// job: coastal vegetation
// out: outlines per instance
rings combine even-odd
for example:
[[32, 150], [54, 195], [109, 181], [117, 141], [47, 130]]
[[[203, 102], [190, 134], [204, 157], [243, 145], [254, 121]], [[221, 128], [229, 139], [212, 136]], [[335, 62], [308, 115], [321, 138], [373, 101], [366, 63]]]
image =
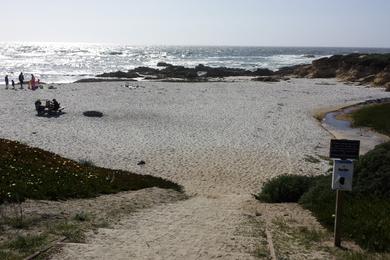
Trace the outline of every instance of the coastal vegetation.
[[[4, 139], [0, 139], [0, 231], [0, 259], [22, 259], [37, 252], [43, 251], [63, 240], [76, 243], [84, 242], [86, 231], [109, 226], [108, 220], [113, 221], [122, 214], [126, 214], [149, 205], [138, 201], [124, 198], [124, 201], [117, 206], [103, 205], [104, 201], [98, 205], [96, 201], [80, 200], [73, 200], [73, 204], [78, 206], [69, 210], [61, 202], [47, 211], [35, 205], [33, 214], [31, 210], [26, 211], [23, 201], [28, 199], [39, 200], [52, 200], [61, 201], [72, 198], [91, 198], [104, 194], [116, 193], [121, 191], [136, 190], [152, 187], [174, 190], [174, 194], [181, 194], [182, 187], [172, 182], [152, 176], [134, 174], [124, 171], [107, 169], [95, 166], [90, 160], [81, 160], [77, 162], [37, 148], [33, 148], [19, 142]], [[50, 202], [41, 202], [45, 205]], [[115, 201], [122, 197], [116, 197]]]
[[353, 112], [352, 115], [353, 127], [370, 127], [379, 132], [390, 136], [390, 103], [385, 103], [383, 104], [377, 104], [364, 107]]
[[[343, 214], [343, 236], [347, 237], [355, 241], [363, 248], [369, 251], [384, 252], [390, 252], [390, 203], [390, 142], [376, 146], [376, 148], [361, 157], [356, 163], [356, 169], [354, 175], [354, 183], [352, 192], [345, 192], [345, 198]], [[298, 202], [305, 208], [310, 210], [320, 223], [332, 231], [334, 220], [333, 216], [335, 208], [335, 192], [331, 190], [331, 174], [326, 175], [314, 177], [290, 176], [280, 176], [270, 180], [256, 197], [260, 200], [266, 202], [278, 203], [283, 202]]]
[[71, 198], [85, 198], [97, 196], [100, 194], [106, 194], [129, 190], [137, 190], [145, 188], [154, 187], [173, 189], [179, 191], [181, 190], [181, 186], [161, 178], [145, 175], [141, 175], [119, 170], [113, 170], [94, 166], [90, 163], [77, 162], [37, 148], [33, 148], [18, 142], [2, 139], [0, 139], [0, 169], [1, 173], [0, 190], [0, 203], [7, 202], [21, 202], [26, 199], [55, 200], [61, 200]]

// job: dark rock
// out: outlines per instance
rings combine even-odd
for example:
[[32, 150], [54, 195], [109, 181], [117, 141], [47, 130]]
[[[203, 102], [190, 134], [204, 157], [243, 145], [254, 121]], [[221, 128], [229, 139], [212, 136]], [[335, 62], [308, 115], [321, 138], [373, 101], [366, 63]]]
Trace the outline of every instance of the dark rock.
[[107, 53], [109, 55], [122, 55], [123, 53], [124, 52], [116, 51], [112, 51]]
[[138, 67], [132, 70], [129, 70], [128, 73], [136, 73], [142, 75], [156, 75], [160, 73], [160, 70], [152, 68], [141, 66], [143, 67]]
[[121, 71], [117, 71], [117, 72], [104, 73], [96, 76], [97, 77], [116, 78], [135, 78], [140, 76], [136, 73], [132, 71], [126, 72]]
[[202, 64], [199, 64], [199, 65], [195, 67], [195, 71], [198, 72], [205, 72], [207, 73], [207, 77], [211, 77], [220, 78], [232, 76], [252, 76], [254, 75], [252, 71], [247, 70], [238, 68], [217, 67], [212, 67], [206, 66]]
[[160, 73], [164, 75], [165, 77], [174, 78], [195, 78], [198, 76], [196, 70], [192, 68], [186, 68], [183, 66], [170, 66], [161, 70]]
[[84, 113], [83, 111], [83, 115], [89, 117], [103, 117], [103, 113], [98, 111], [85, 111]]
[[253, 75], [256, 76], [269, 76], [274, 75], [274, 72], [268, 69], [260, 68], [259, 68], [253, 72]]
[[262, 77], [258, 77], [251, 79], [254, 81], [269, 82], [279, 82], [281, 78], [276, 76], [260, 76]]
[[302, 57], [307, 58], [315, 58], [315, 55], [309, 54], [304, 54], [306, 55], [302, 55]]
[[130, 81], [137, 81], [133, 79], [129, 79], [127, 77], [124, 81], [124, 79], [117, 78], [119, 79], [111, 78], [106, 78], [108, 79], [100, 78], [85, 78], [87, 79], [83, 79], [75, 81], [74, 83], [86, 83], [103, 82], [113, 82]]
[[221, 78], [233, 76], [270, 76], [274, 74], [274, 72], [268, 69], [264, 69], [260, 68], [255, 71], [251, 71], [239, 68], [215, 67], [211, 67], [200, 64], [194, 68], [187, 68], [183, 66], [177, 66], [163, 62], [159, 62], [157, 65], [164, 68], [160, 69], [156, 69], [147, 67], [138, 67], [132, 70], [129, 70], [126, 74], [126, 72], [119, 71], [111, 73], [106, 73], [96, 76], [99, 77], [130, 78], [141, 76], [146, 76], [151, 79], [157, 79], [178, 78], [192, 80], [199, 78], [205, 77], [214, 78]]
[[141, 166], [146, 164], [146, 162], [142, 160], [138, 162], [137, 165]]
[[172, 66], [174, 65], [164, 62], [158, 62], [157, 65], [159, 67], [167, 67]]

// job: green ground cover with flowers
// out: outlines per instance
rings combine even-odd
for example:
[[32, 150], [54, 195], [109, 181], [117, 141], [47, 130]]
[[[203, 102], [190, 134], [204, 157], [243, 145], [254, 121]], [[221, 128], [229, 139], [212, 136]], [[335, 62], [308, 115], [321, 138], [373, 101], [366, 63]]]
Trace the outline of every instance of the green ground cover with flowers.
[[84, 198], [130, 190], [137, 190], [145, 188], [154, 187], [166, 188], [181, 191], [182, 187], [172, 182], [160, 178], [147, 175], [141, 175], [119, 170], [115, 170], [97, 167], [90, 163], [82, 163], [67, 159], [60, 156], [43, 150], [38, 148], [33, 148], [19, 142], [4, 139], [0, 139], [0, 203], [9, 202], [21, 202], [27, 199], [61, 200], [69, 198]]

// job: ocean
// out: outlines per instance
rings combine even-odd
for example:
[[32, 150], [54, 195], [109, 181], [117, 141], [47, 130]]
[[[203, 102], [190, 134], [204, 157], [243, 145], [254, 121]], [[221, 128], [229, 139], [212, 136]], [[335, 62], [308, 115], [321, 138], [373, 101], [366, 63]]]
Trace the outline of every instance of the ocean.
[[68, 83], [84, 78], [89, 78], [101, 73], [120, 70], [125, 71], [140, 66], [156, 67], [157, 63], [161, 61], [177, 65], [183, 65], [189, 67], [193, 67], [199, 64], [211, 66], [222, 66], [247, 69], [264, 68], [275, 70], [281, 67], [309, 63], [318, 58], [338, 54], [346, 54], [355, 52], [366, 53], [390, 53], [390, 49], [368, 48], [343, 48], [321, 47], [241, 47], [215, 46], [211, 47], [205, 46], [135, 46], [79, 43], [0, 43], [0, 71], [2, 75], [0, 81], [4, 85], [4, 77], [7, 73], [10, 79], [16, 79], [22, 70], [28, 79], [32, 73], [43, 82], [50, 83]]

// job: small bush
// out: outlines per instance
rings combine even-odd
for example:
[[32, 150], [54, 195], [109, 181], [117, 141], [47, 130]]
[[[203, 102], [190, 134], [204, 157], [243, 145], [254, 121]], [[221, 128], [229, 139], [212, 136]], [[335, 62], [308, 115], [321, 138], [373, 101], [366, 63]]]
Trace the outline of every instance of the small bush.
[[335, 193], [331, 189], [331, 185], [332, 175], [327, 175], [321, 177], [316, 180], [307, 192], [302, 195], [299, 201], [304, 207], [311, 210], [315, 215], [320, 222], [328, 226], [332, 226], [334, 222], [332, 215], [334, 214], [335, 206]]
[[7, 260], [20, 260], [20, 256], [18, 256], [13, 253], [9, 251], [4, 250], [0, 250], [0, 259]]
[[263, 186], [263, 188], [259, 194], [254, 197], [264, 202], [271, 202], [275, 203], [288, 202], [297, 202], [302, 195], [308, 190], [313, 180], [311, 177], [295, 175], [283, 175], [272, 179]]
[[8, 243], [8, 247], [19, 251], [20, 252], [26, 253], [28, 252], [32, 252], [39, 248], [46, 242], [47, 238], [47, 236], [43, 235], [30, 235], [24, 236], [18, 235], [16, 238]]
[[[344, 192], [344, 198], [342, 218], [342, 235], [354, 240], [362, 247], [371, 251], [383, 251], [390, 252], [390, 142], [376, 146], [376, 148], [360, 158], [356, 165], [353, 192]], [[288, 176], [280, 176], [266, 183], [262, 191], [257, 197], [263, 201], [268, 202], [287, 202], [296, 200], [298, 198], [301, 205], [310, 210], [320, 223], [331, 230], [333, 229], [335, 208], [335, 193], [331, 188], [331, 184], [332, 176], [328, 175], [316, 177]]]
[[73, 219], [77, 221], [83, 222], [86, 221], [90, 220], [90, 217], [88, 213], [84, 212], [80, 212], [76, 214]]
[[386, 198], [390, 199], [390, 142], [388, 142], [377, 146], [366, 154], [360, 158], [356, 168], [354, 179], [355, 180], [354, 187], [354, 191], [362, 195], [372, 195], [377, 197]]
[[81, 243], [85, 241], [85, 235], [79, 224], [75, 224], [70, 222], [63, 222], [50, 227], [49, 228], [51, 233], [54, 234], [63, 236], [70, 242], [77, 243]]

